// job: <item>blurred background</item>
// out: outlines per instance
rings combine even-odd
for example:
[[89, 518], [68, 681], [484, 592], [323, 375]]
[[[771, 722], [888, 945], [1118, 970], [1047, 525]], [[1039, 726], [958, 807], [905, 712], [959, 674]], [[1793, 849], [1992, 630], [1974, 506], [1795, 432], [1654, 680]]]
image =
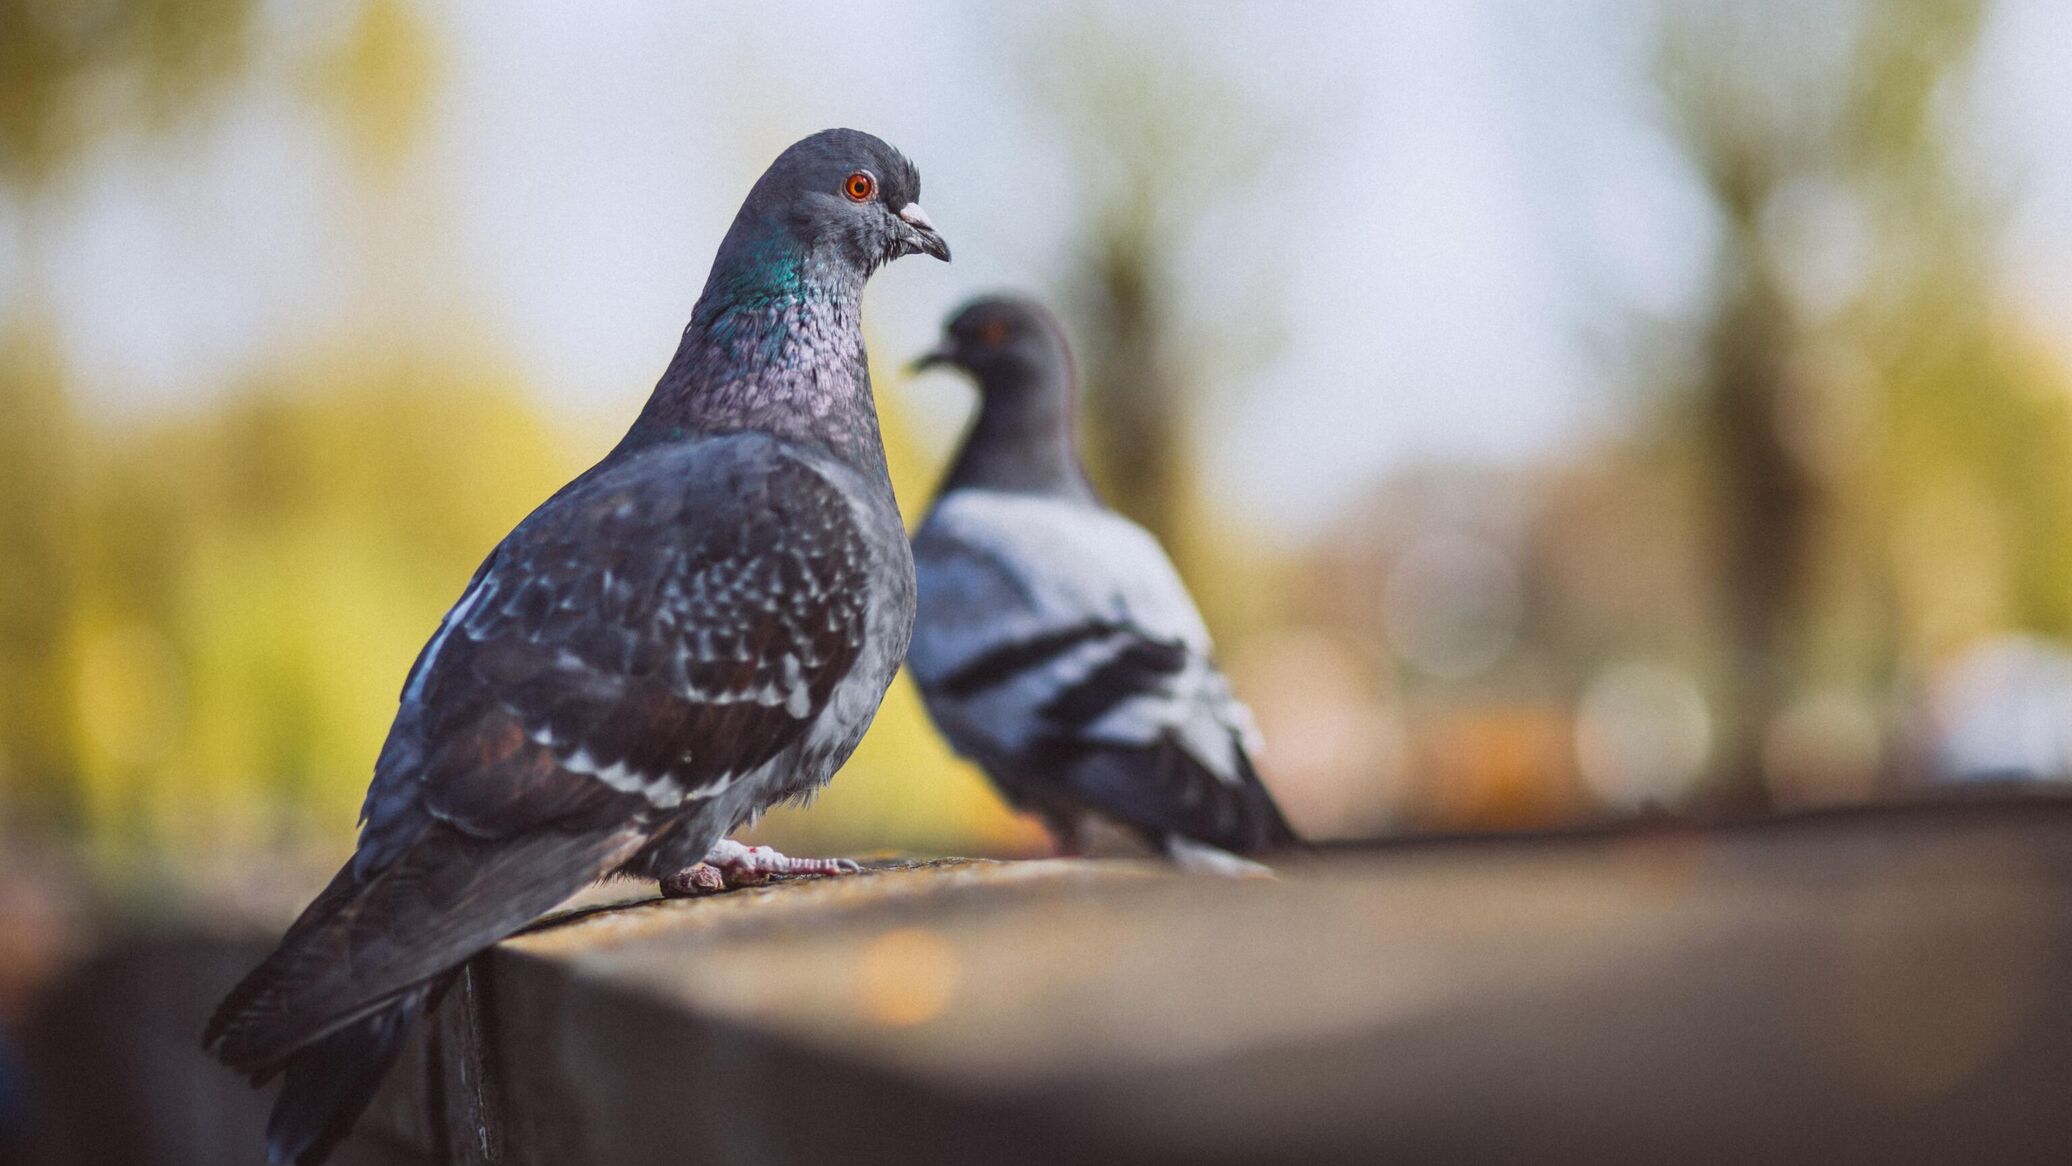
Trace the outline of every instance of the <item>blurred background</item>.
[[[513, 523], [617, 440], [671, 354], [724, 228], [751, 181], [784, 144], [829, 124], [871, 129], [913, 156], [956, 264], [899, 263], [874, 281], [865, 309], [895, 483], [916, 520], [972, 403], [962, 382], [902, 371], [966, 296], [1017, 287], [1057, 305], [1080, 352], [1090, 465], [1111, 500], [1170, 546], [1268, 740], [1261, 765], [1297, 827], [1319, 838], [1576, 825], [1635, 815], [1733, 815], [2072, 778], [2072, 16], [2061, 0], [1501, 0], [1220, 6], [713, 3], [640, 9], [375, 0], [0, 0], [0, 1022], [104, 923], [197, 906], [285, 915], [340, 862], [405, 669], [484, 554]], [[766, 821], [760, 836], [809, 851], [1040, 853], [1045, 842], [941, 746], [902, 680], [861, 751], [816, 806]]]

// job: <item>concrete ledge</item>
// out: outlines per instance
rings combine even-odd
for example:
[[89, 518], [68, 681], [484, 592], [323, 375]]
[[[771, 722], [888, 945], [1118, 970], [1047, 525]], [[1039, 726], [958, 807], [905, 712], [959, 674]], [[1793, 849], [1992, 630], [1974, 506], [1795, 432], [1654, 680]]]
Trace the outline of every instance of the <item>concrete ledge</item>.
[[[1111, 862], [946, 863], [684, 902], [642, 902], [573, 911], [481, 957], [406, 1059], [342, 1160], [366, 1163], [664, 1163], [1843, 1162], [2047, 1162], [2072, 1155], [2072, 804], [2020, 802], [1815, 817], [1713, 832], [1666, 830], [1329, 851], [1262, 882], [1183, 878], [1153, 866]], [[193, 1048], [205, 1010], [265, 944], [191, 937], [141, 943], [82, 970], [45, 1010], [33, 1051], [56, 1129], [50, 1161], [255, 1161], [265, 1102]]]

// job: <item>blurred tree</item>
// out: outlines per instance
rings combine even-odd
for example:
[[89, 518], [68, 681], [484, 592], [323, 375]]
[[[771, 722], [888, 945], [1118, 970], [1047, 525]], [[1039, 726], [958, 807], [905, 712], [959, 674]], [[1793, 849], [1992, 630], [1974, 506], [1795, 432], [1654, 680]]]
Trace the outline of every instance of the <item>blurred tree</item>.
[[1669, 87], [1677, 122], [1726, 223], [1711, 319], [1702, 326], [1701, 391], [1691, 417], [1708, 470], [1728, 657], [1722, 684], [1724, 744], [1719, 792], [1728, 803], [1751, 809], [1763, 802], [1760, 738], [1786, 680], [1784, 654], [1802, 590], [1814, 485], [1786, 445], [1780, 419], [1793, 326], [1775, 261], [1762, 247], [1761, 218], [1779, 186], [1820, 153], [1806, 118], [1820, 110], [1795, 92], [1809, 86], [1805, 60], [1786, 57], [1778, 67], [1752, 67], [1764, 33], [1782, 28], [1776, 14], [1755, 6], [1679, 6], [1668, 29]]
[[254, 0], [107, 0], [95, 3], [67, 3], [62, 0], [0, 0], [0, 181], [19, 191], [46, 183], [95, 142], [115, 131], [158, 131], [205, 107], [246, 61]]
[[1664, 6], [1659, 70], [1675, 129], [1712, 194], [1725, 228], [1708, 315], [1692, 331], [1701, 352], [1695, 395], [1668, 416], [1705, 465], [1725, 654], [1719, 685], [1724, 743], [1714, 795], [1723, 806], [1762, 806], [1774, 791], [1764, 781], [1764, 735], [1793, 695], [1825, 684], [1885, 692], [1970, 636], [2009, 620], [2064, 631], [2072, 577], [2066, 550], [2068, 430], [2063, 392], [2037, 391], [2054, 378], [1994, 309], [1994, 206], [1953, 149], [1950, 115], [1983, 18], [1979, 0], [1826, 0], [1822, 4], [1669, 2]]
[[438, 53], [422, 17], [407, 0], [366, 0], [358, 8], [346, 34], [317, 74], [316, 91], [339, 127], [353, 157], [373, 176], [391, 180], [418, 143], [425, 113], [441, 79]]
[[1169, 28], [1152, 33], [1091, 11], [1036, 47], [1037, 90], [1064, 130], [1074, 170], [1073, 183], [1087, 207], [1078, 232], [1082, 275], [1067, 305], [1085, 389], [1091, 469], [1111, 504], [1159, 535], [1185, 567], [1199, 561], [1187, 522], [1195, 499], [1192, 419], [1269, 354], [1276, 338], [1272, 299], [1255, 262], [1234, 273], [1227, 250], [1210, 247], [1218, 282], [1252, 292], [1218, 300], [1187, 262], [1204, 250], [1222, 216], [1241, 209], [1271, 160], [1283, 131], [1203, 54], [1172, 44]]
[[7, 419], [0, 427], [0, 707], [8, 711], [0, 721], [0, 812], [11, 799], [29, 827], [67, 826], [77, 821], [71, 780], [75, 770], [65, 690], [51, 680], [62, 672], [71, 599], [75, 592], [76, 508], [74, 464], [77, 424], [62, 390], [63, 376], [47, 325], [19, 316], [0, 324], [0, 407]]
[[[129, 817], [121, 798], [138, 798], [148, 840], [185, 847], [232, 832], [247, 844], [279, 831], [344, 843], [409, 662], [480, 560], [503, 533], [574, 470], [573, 460], [511, 370], [485, 354], [436, 351], [364, 357], [375, 346], [345, 340], [334, 350], [260, 377], [225, 409], [133, 435], [110, 451], [97, 486], [104, 510], [91, 525], [104, 542], [121, 543], [147, 522], [174, 527], [178, 555], [147, 559], [103, 550], [94, 593], [112, 595], [141, 575], [170, 600], [169, 610], [119, 610], [108, 619], [130, 646], [155, 636], [176, 663], [159, 702], [176, 708], [175, 731], [145, 748], [91, 754], [90, 786], [111, 792], [97, 824], [119, 836]], [[81, 687], [79, 713], [86, 739], [123, 739], [134, 714]], [[137, 490], [134, 475], [149, 466], [158, 500]]]
[[120, 133], [161, 133], [206, 108], [245, 61], [252, 0], [127, 0], [82, 5], [34, 0], [0, 0], [0, 199], [20, 238], [11, 313], [0, 325], [0, 449], [0, 700], [10, 712], [0, 735], [0, 800], [13, 791], [29, 827], [70, 829], [80, 822], [75, 779], [78, 759], [63, 677], [78, 606], [79, 462], [80, 426], [71, 409], [54, 328], [42, 310], [47, 274], [36, 228], [42, 204], [74, 163], [98, 142]]
[[[187, 127], [210, 112], [266, 46], [253, 0], [118, 0], [81, 6], [40, 0], [0, 0], [0, 191], [21, 238], [14, 314], [0, 330], [0, 406], [12, 419], [0, 440], [0, 696], [13, 711], [0, 738], [0, 798], [19, 802], [26, 829], [82, 830], [112, 847], [168, 840], [165, 792], [179, 791], [206, 808], [225, 781], [267, 772], [289, 782], [332, 781], [346, 769], [337, 753], [380, 737], [351, 718], [367, 708], [333, 700], [325, 686], [352, 652], [336, 649], [302, 676], [294, 661], [307, 606], [264, 601], [268, 570], [288, 589], [308, 583], [286, 545], [355, 548], [387, 529], [413, 545], [402, 555], [359, 555], [352, 563], [388, 562], [400, 577], [367, 581], [405, 608], [393, 585], [436, 563], [467, 574], [449, 561], [486, 550], [480, 517], [507, 524], [515, 472], [533, 488], [556, 472], [535, 440], [531, 457], [498, 417], [531, 412], [508, 382], [484, 397], [480, 372], [425, 374], [436, 361], [383, 337], [346, 346], [353, 353], [389, 353], [392, 391], [430, 393], [479, 423], [416, 400], [367, 399], [378, 371], [328, 352], [271, 379], [339, 397], [326, 424], [297, 424], [303, 409], [267, 392], [248, 396], [220, 418], [126, 431], [73, 415], [54, 325], [36, 310], [49, 275], [40, 224], [45, 207], [71, 196], [66, 176], [106, 141], [144, 142]], [[329, 111], [366, 175], [390, 175], [408, 150], [434, 75], [427, 37], [403, 0], [365, 0], [321, 57], [309, 95]], [[438, 500], [403, 506], [397, 493], [369, 500], [378, 520], [331, 518], [339, 503], [325, 492], [367, 482], [366, 473], [416, 448], [464, 470], [460, 481], [418, 471], [407, 496], [438, 478]], [[279, 648], [230, 702], [213, 702], [241, 666], [225, 657], [253, 639]], [[468, 443], [441, 430], [507, 443], [472, 466]], [[227, 590], [211, 571], [229, 556], [245, 581]], [[325, 732], [338, 709], [356, 733]], [[258, 751], [229, 744], [258, 735], [273, 743]], [[362, 440], [340, 464], [338, 446], [358, 431]]]

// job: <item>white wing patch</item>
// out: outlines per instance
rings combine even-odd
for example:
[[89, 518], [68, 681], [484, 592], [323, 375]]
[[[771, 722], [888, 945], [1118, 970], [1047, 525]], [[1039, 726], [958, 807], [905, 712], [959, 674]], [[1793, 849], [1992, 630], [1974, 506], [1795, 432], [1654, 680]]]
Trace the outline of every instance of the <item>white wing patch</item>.
[[947, 673], [1002, 643], [1093, 620], [1107, 620], [1138, 629], [1147, 638], [1179, 643], [1206, 656], [1211, 646], [1207, 630], [1169, 558], [1150, 534], [1119, 515], [1075, 502], [992, 491], [955, 490], [937, 503], [914, 540], [921, 605], [933, 607], [928, 637], [917, 635], [910, 659], [918, 674]]
[[[1170, 734], [1224, 781], [1241, 780], [1236, 748], [1254, 735], [1251, 719], [1211, 661], [1209, 635], [1170, 560], [1148, 532], [1116, 514], [1075, 502], [989, 491], [957, 490], [938, 502], [914, 540], [920, 612], [909, 660], [934, 716], [962, 752], [1018, 752], [1057, 730], [1040, 715], [1045, 707], [1147, 640], [1184, 650], [1180, 667], [1155, 689], [1129, 696], [1074, 732], [1082, 739], [1141, 745]], [[953, 693], [959, 679], [1021, 646], [1047, 641], [1057, 648], [996, 681]]]
[[484, 573], [450, 611], [424, 651], [423, 656], [405, 687], [402, 699], [406, 703], [421, 699], [422, 692], [440, 651], [454, 629], [462, 625], [483, 600], [495, 592], [494, 571]]
[[739, 775], [731, 773], [687, 791], [677, 779], [668, 775], [652, 776], [628, 766], [622, 761], [603, 766], [586, 748], [578, 747], [571, 752], [562, 753], [561, 744], [550, 730], [538, 727], [527, 735], [533, 742], [556, 751], [558, 762], [568, 771], [593, 777], [614, 790], [641, 795], [658, 808], [673, 808], [689, 801], [713, 797], [730, 787]]

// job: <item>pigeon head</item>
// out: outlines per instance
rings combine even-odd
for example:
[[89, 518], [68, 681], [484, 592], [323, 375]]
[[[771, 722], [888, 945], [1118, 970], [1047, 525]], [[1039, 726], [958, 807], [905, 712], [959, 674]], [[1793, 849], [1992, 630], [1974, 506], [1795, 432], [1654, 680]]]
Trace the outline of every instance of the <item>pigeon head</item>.
[[1031, 300], [1007, 295], [991, 295], [972, 301], [949, 318], [941, 344], [914, 362], [914, 371], [941, 366], [959, 368], [970, 374], [987, 397], [1034, 388], [1063, 391], [1070, 381], [1070, 357], [1061, 327], [1048, 311]]
[[730, 227], [707, 288], [747, 296], [813, 290], [812, 285], [855, 286], [884, 263], [919, 252], [947, 261], [950, 249], [918, 203], [920, 180], [916, 166], [890, 145], [870, 134], [848, 129], [830, 129], [810, 136], [785, 149], [755, 184]]
[[1092, 502], [1096, 500], [1079, 463], [1073, 428], [1074, 372], [1062, 329], [1049, 312], [1029, 299], [995, 294], [970, 302], [948, 320], [940, 346], [913, 363], [914, 371], [940, 366], [964, 370], [979, 388], [979, 409], [971, 431], [943, 483], [944, 492], [966, 487], [1027, 493]]

